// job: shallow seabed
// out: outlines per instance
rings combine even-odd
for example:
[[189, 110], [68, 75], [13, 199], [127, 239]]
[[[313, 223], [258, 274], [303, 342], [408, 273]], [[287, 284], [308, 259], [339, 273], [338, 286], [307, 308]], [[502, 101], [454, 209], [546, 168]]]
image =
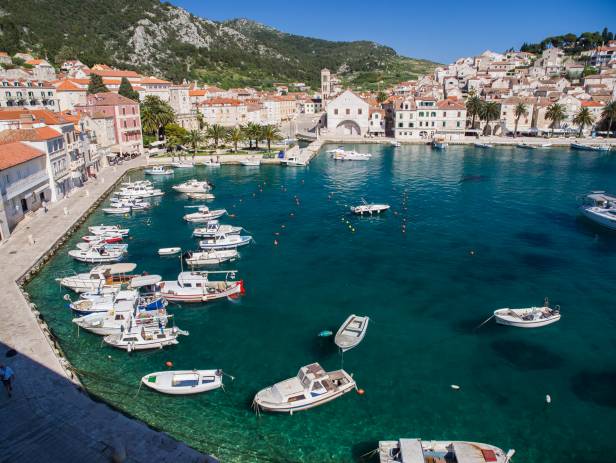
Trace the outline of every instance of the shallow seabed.
[[[491, 149], [453, 146], [441, 153], [424, 146], [348, 146], [374, 155], [369, 162], [339, 163], [322, 154], [306, 168], [224, 166], [219, 169], [177, 170], [173, 178], [151, 179], [167, 192], [154, 210], [127, 217], [105, 217], [98, 211], [27, 288], [89, 390], [123, 410], [226, 462], [352, 462], [376, 447], [378, 440], [412, 437], [482, 441], [517, 450], [515, 462], [595, 462], [613, 453], [612, 444], [616, 422], [616, 307], [613, 300], [616, 278], [616, 235], [593, 226], [577, 215], [576, 198], [592, 189], [616, 190], [616, 156], [559, 149], [533, 150], [506, 147]], [[55, 277], [68, 271], [83, 271], [88, 267], [71, 261], [65, 253], [93, 223], [117, 223], [132, 228], [128, 261], [139, 263], [138, 269], [173, 279], [180, 270], [178, 257], [157, 257], [159, 247], [197, 248], [189, 225], [180, 219], [192, 202], [169, 187], [194, 176], [211, 180], [216, 185], [214, 206], [227, 208], [233, 216], [221, 222], [243, 225], [257, 242], [241, 250], [241, 259], [223, 268], [237, 268], [248, 293], [238, 302], [224, 301], [206, 306], [170, 305], [178, 326], [191, 332], [179, 345], [159, 351], [129, 354], [101, 345], [101, 338], [75, 329]], [[317, 360], [327, 369], [343, 367], [353, 374], [365, 395], [349, 394], [325, 406], [291, 416], [265, 414], [257, 418], [249, 406], [257, 390], [296, 374], [299, 367]], [[193, 397], [167, 397], [138, 387], [141, 375], [162, 369], [169, 359], [177, 369], [222, 368], [237, 378], [221, 390]], [[474, 330], [497, 307], [539, 305], [545, 296], [562, 308], [563, 320], [544, 329], [526, 330], [496, 326], [492, 321]], [[364, 343], [340, 357], [331, 339], [316, 337], [322, 329], [335, 330], [351, 312], [372, 317]], [[362, 199], [390, 203], [393, 209], [377, 219], [349, 216], [348, 207]], [[546, 393], [552, 396], [552, 405], [545, 405]]]

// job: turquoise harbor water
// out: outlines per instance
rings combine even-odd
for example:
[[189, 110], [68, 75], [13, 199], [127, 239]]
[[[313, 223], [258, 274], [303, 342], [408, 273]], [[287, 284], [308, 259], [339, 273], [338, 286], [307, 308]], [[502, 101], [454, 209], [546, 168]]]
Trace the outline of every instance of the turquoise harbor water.
[[[180, 219], [192, 202], [170, 190], [171, 185], [195, 176], [209, 179], [216, 185], [214, 206], [226, 207], [235, 216], [222, 222], [243, 225], [257, 242], [241, 251], [241, 259], [224, 268], [237, 268], [248, 293], [238, 302], [225, 301], [205, 306], [170, 306], [178, 326], [191, 332], [176, 347], [130, 354], [101, 345], [100, 338], [75, 329], [55, 277], [69, 270], [86, 270], [61, 251], [27, 287], [89, 390], [121, 409], [226, 462], [352, 462], [377, 446], [377, 440], [403, 437], [474, 440], [517, 449], [516, 462], [597, 462], [611, 452], [616, 418], [616, 309], [614, 298], [616, 275], [616, 235], [589, 224], [576, 213], [576, 197], [594, 189], [616, 190], [616, 156], [556, 149], [528, 151], [516, 148], [480, 149], [458, 146], [438, 153], [425, 146], [386, 147], [371, 145], [354, 147], [374, 154], [369, 162], [335, 163], [322, 154], [307, 168], [229, 167], [176, 171], [174, 178], [153, 180], [168, 192], [151, 212], [112, 219], [97, 211], [68, 245], [76, 243], [88, 224], [119, 223], [132, 229], [128, 260], [139, 264], [138, 268], [171, 279], [180, 271], [178, 257], [159, 258], [155, 251], [161, 247], [197, 248], [189, 225]], [[344, 354], [344, 368], [353, 374], [366, 395], [349, 394], [324, 406], [292, 416], [265, 414], [257, 418], [249, 406], [257, 390], [296, 374], [299, 367], [317, 360], [327, 369], [339, 368], [343, 360], [331, 340], [316, 337], [322, 329], [336, 330], [349, 313], [367, 314], [372, 320], [363, 344]], [[137, 395], [140, 376], [163, 369], [170, 359], [176, 368], [221, 368], [236, 377], [225, 389], [193, 397], [169, 397], [142, 388]], [[524, 330], [496, 326], [493, 322], [474, 330], [496, 307], [540, 304], [546, 295], [562, 308], [563, 320], [544, 329]], [[351, 217], [347, 207], [363, 198], [391, 204], [393, 209], [380, 218]], [[544, 404], [549, 392], [553, 404]]]

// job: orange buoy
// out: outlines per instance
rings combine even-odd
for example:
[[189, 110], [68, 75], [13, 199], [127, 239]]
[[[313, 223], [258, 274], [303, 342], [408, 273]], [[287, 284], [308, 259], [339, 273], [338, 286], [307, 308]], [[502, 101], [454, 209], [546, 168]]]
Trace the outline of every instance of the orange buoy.
[[361, 389], [357, 389], [357, 394], [359, 395], [363, 395], [365, 394], [365, 390], [360, 388]]
[[168, 361], [164, 363], [166, 364], [165, 365], [170, 368], [173, 367], [173, 362], [169, 361]]

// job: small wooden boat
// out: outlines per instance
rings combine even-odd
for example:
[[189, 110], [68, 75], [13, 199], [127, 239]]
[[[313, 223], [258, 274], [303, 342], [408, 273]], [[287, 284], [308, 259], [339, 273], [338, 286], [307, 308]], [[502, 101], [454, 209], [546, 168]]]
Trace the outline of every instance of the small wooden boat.
[[391, 145], [395, 147], [401, 147], [401, 143], [399, 141], [395, 140], [391, 140], [390, 142], [390, 146]]
[[240, 255], [236, 249], [230, 249], [228, 250], [214, 250], [199, 252], [186, 252], [183, 257], [184, 257], [187, 264], [192, 267], [195, 267], [220, 264], [224, 262], [235, 260]]
[[107, 251], [104, 247], [96, 247], [90, 248], [87, 250], [82, 250], [78, 249], [69, 251], [68, 255], [74, 259], [82, 262], [91, 263], [95, 263], [116, 262], [122, 259], [125, 253], [123, 250], [111, 250]]
[[289, 413], [309, 409], [323, 404], [338, 398], [357, 387], [351, 375], [344, 370], [326, 372], [317, 362], [300, 368], [296, 376], [277, 383], [270, 387], [263, 389], [256, 394], [253, 400], [253, 406], [264, 411]]
[[484, 148], [493, 148], [493, 145], [488, 143], [475, 142], [474, 145], [475, 147]]
[[339, 148], [331, 151], [332, 155], [331, 156], [333, 160], [346, 161], [366, 161], [371, 160], [372, 154], [368, 153], [360, 153], [356, 151], [352, 150], [351, 151], [347, 151], [341, 148]]
[[[236, 271], [230, 270], [231, 271], [181, 272], [175, 281], [165, 281], [160, 284], [160, 293], [167, 301], [193, 303], [208, 302], [229, 297], [236, 297], [244, 293], [243, 280], [235, 280]], [[224, 280], [212, 280], [210, 276], [224, 276]]]
[[78, 293], [91, 292], [97, 292], [106, 287], [109, 288], [115, 287], [119, 288], [121, 285], [129, 283], [131, 279], [136, 276], [129, 274], [136, 268], [136, 264], [132, 263], [117, 263], [119, 264], [101, 265], [95, 267], [87, 273], [82, 273], [61, 278], [55, 279], [64, 287], [70, 289]]
[[210, 193], [196, 193], [192, 192], [194, 193], [187, 193], [186, 195], [189, 199], [200, 200], [211, 200], [216, 199], [214, 195]]
[[368, 317], [358, 316], [353, 314], [349, 316], [339, 329], [336, 334], [334, 341], [336, 345], [340, 348], [343, 353], [357, 346], [364, 338], [368, 327], [369, 319]]
[[108, 207], [106, 208], [102, 208], [102, 211], [107, 214], [128, 214], [132, 211], [130, 207]]
[[280, 160], [280, 163], [289, 167], [304, 167], [308, 165], [308, 161], [304, 160], [303, 160], [298, 156], [294, 156], [292, 155], [287, 158], [283, 159]]
[[494, 311], [494, 315], [497, 324], [525, 328], [536, 328], [546, 326], [559, 321], [561, 317], [559, 305], [554, 308], [549, 307], [549, 302], [547, 297], [543, 307], [535, 307], [514, 309], [508, 308], [498, 309]]
[[204, 237], [202, 238], [213, 237], [221, 234], [228, 235], [235, 235], [240, 233], [243, 229], [242, 227], [223, 224], [220, 224], [217, 220], [213, 220], [206, 223], [205, 227], [196, 228], [193, 232], [193, 237]]
[[234, 249], [247, 245], [252, 241], [252, 236], [234, 235], [218, 234], [214, 236], [200, 241], [199, 245], [201, 249], [215, 250]]
[[362, 199], [362, 204], [357, 206], [353, 206], [349, 207], [354, 214], [363, 215], [370, 215], [379, 214], [386, 211], [386, 210], [390, 209], [390, 205], [384, 204], [370, 204], [366, 202], [366, 201]]
[[226, 209], [211, 210], [206, 206], [202, 206], [198, 208], [198, 212], [187, 214], [183, 218], [187, 221], [193, 223], [205, 223], [218, 218], [222, 216], [227, 213]]
[[220, 167], [221, 165], [221, 163], [213, 160], [212, 158], [205, 160], [202, 164], [203, 166], [210, 167]]
[[525, 149], [539, 149], [540, 145], [536, 144], [524, 143], [520, 143], [516, 144], [517, 147]]
[[607, 145], [594, 145], [578, 143], [571, 143], [571, 148], [575, 150], [592, 151], [609, 151], [611, 146]]
[[450, 462], [465, 463], [509, 463], [516, 450], [510, 450], [506, 453], [501, 449], [492, 445], [466, 441], [423, 441], [416, 438], [411, 439], [400, 439], [396, 441], [380, 441], [378, 450], [379, 458], [379, 463], [425, 463], [429, 462], [440, 463]]
[[109, 335], [104, 337], [103, 341], [110, 346], [125, 350], [129, 352], [140, 350], [161, 349], [166, 346], [179, 344], [177, 338], [181, 335], [188, 335], [188, 331], [183, 331], [176, 327], [171, 328], [153, 329], [147, 329], [144, 327], [133, 326], [130, 330], [126, 330], [118, 334]]
[[101, 248], [107, 251], [122, 251], [126, 253], [128, 249], [128, 244], [124, 243], [106, 243], [102, 241], [81, 242], [76, 244], [76, 248], [79, 250], [86, 251], [93, 248]]
[[144, 327], [147, 329], [159, 329], [166, 326], [168, 321], [172, 316], [166, 312], [166, 309], [161, 309], [157, 311], [140, 311], [136, 313], [123, 311], [118, 311], [113, 309], [107, 312], [96, 312], [80, 317], [75, 318], [71, 321], [81, 328], [94, 334], [101, 336], [106, 336], [116, 334], [121, 334], [123, 330], [130, 329], [134, 325], [137, 327]]
[[116, 225], [106, 226], [108, 225], [99, 225], [97, 226], [92, 226], [88, 227], [89, 232], [95, 235], [105, 235], [109, 233], [119, 234], [125, 236], [129, 234], [129, 229], [123, 229]]
[[123, 236], [118, 233], [106, 233], [99, 235], [86, 235], [82, 237], [82, 240], [86, 242], [102, 242], [110, 244], [121, 242], [123, 240]]
[[446, 149], [449, 145], [442, 139], [435, 138], [431, 144], [433, 149], [442, 150]]
[[136, 187], [124, 187], [114, 192], [114, 195], [118, 196], [122, 200], [134, 200], [161, 196], [165, 195], [163, 191], [159, 189], [150, 187], [151, 186], [145, 187], [138, 186]]
[[214, 370], [194, 370], [164, 371], [152, 373], [145, 375], [142, 379], [142, 383], [148, 387], [164, 394], [177, 395], [182, 395], [195, 394], [209, 391], [220, 388], [223, 384], [222, 380], [223, 372], [219, 369]]
[[171, 255], [177, 254], [177, 253], [181, 252], [181, 248], [179, 247], [169, 247], [167, 248], [161, 248], [158, 250], [158, 254], [162, 256]]
[[260, 166], [261, 162], [261, 159], [255, 156], [252, 156], [252, 157], [244, 159], [241, 160], [240, 163], [242, 166], [246, 166], [251, 167]]
[[182, 169], [189, 168], [193, 168], [194, 166], [194, 164], [188, 162], [184, 162], [178, 161], [177, 162], [173, 162], [171, 163], [172, 167]]
[[152, 167], [144, 170], [144, 174], [149, 175], [173, 175], [174, 172], [173, 169], [167, 168], [163, 166], [154, 166]]

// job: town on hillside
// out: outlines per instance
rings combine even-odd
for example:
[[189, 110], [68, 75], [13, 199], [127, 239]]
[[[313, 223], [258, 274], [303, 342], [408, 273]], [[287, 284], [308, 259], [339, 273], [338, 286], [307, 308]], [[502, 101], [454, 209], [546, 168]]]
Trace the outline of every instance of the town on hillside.
[[57, 69], [44, 59], [25, 52], [12, 56], [0, 51], [0, 192], [0, 238], [4, 240], [24, 217], [49, 203], [62, 200], [109, 165], [134, 156], [181, 150], [195, 153], [213, 145], [208, 153], [238, 152], [238, 144], [257, 149], [260, 141], [275, 142], [298, 137], [310, 140], [323, 137], [331, 141], [360, 140], [423, 143], [439, 140], [471, 144], [481, 137], [508, 142], [517, 137], [609, 137], [616, 114], [616, 40], [611, 41], [573, 57], [554, 45], [534, 54], [527, 51], [491, 52], [462, 58], [427, 75], [375, 92], [357, 92], [343, 87], [340, 77], [328, 69], [321, 70], [321, 88], [313, 89], [301, 82], [279, 83], [272, 92], [240, 87], [225, 89], [194, 82], [176, 83], [99, 63], [90, 67], [78, 60], [67, 60]]

